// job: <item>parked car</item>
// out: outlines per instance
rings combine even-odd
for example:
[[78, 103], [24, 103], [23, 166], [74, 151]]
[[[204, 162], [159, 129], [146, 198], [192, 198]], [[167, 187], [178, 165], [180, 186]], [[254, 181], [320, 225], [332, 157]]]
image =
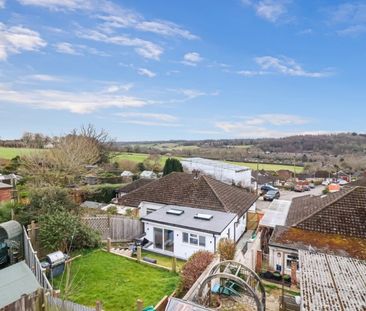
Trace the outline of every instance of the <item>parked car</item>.
[[323, 186], [327, 186], [331, 183], [327, 180], [324, 180], [322, 183]]
[[278, 191], [278, 189], [273, 186], [269, 184], [266, 184], [262, 186], [261, 189], [261, 195], [265, 194], [269, 191]]
[[305, 191], [304, 188], [305, 187], [301, 185], [297, 185], [294, 187], [294, 191], [297, 192], [301, 192]]
[[315, 188], [315, 184], [314, 183], [310, 183], [309, 186], [312, 190], [313, 189]]
[[279, 199], [280, 197], [280, 192], [277, 190], [269, 190], [264, 196], [264, 198], [263, 196], [264, 201], [273, 201], [275, 199]]
[[303, 190], [306, 191], [310, 191], [311, 189], [309, 185], [303, 185]]

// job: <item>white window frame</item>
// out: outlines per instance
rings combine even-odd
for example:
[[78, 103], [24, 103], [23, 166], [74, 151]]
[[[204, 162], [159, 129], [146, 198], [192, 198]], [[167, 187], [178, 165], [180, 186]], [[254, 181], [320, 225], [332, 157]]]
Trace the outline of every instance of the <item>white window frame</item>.
[[[182, 232], [182, 243], [191, 245], [197, 247], [206, 247], [206, 236], [197, 234], [195, 233]], [[197, 243], [192, 243], [191, 241], [192, 239], [197, 240]], [[187, 241], [184, 241], [184, 236], [186, 235], [187, 237]], [[201, 241], [199, 241], [203, 239], [204, 243], [201, 243]]]
[[[297, 268], [296, 272], [297, 271], [301, 270], [299, 268], [299, 258], [298, 254], [286, 254], [285, 257], [285, 267], [287, 270], [291, 270], [291, 263], [292, 261], [296, 261], [297, 263]], [[291, 259], [288, 257], [297, 257], [297, 260], [296, 260], [292, 258]], [[288, 265], [288, 260], [290, 263], [289, 267]]]

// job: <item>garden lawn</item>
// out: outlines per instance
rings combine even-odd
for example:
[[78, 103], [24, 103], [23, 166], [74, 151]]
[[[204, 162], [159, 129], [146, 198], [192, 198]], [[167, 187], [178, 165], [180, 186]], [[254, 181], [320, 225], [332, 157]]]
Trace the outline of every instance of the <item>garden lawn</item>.
[[[158, 260], [157, 261], [157, 264], [168, 268], [172, 268], [172, 257], [170, 257], [155, 253], [143, 250], [142, 251], [142, 257], [147, 257]], [[178, 258], [176, 261], [178, 271], [180, 271], [185, 263], [187, 262]]]
[[40, 151], [43, 149], [22, 148], [14, 148], [4, 147], [0, 147], [0, 159], [4, 159], [9, 160], [17, 156], [20, 156], [29, 154], [33, 152]]
[[[89, 253], [73, 261], [71, 270], [74, 286], [73, 292], [67, 299], [83, 305], [94, 306], [97, 300], [103, 301], [103, 310], [110, 311], [128, 311], [136, 309], [136, 299], [142, 299], [145, 306], [154, 305], [158, 303], [164, 295], [170, 295], [175, 289], [179, 279], [178, 275], [170, 272], [158, 269], [112, 254], [99, 250]], [[54, 283], [59, 287], [61, 282], [61, 278], [57, 278]]]

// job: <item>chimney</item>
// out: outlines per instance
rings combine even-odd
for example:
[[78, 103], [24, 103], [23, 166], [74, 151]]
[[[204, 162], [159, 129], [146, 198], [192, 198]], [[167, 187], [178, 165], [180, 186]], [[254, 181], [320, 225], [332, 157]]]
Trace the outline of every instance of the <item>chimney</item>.
[[194, 169], [192, 172], [193, 175], [195, 180], [197, 180], [199, 178], [200, 172], [199, 170]]

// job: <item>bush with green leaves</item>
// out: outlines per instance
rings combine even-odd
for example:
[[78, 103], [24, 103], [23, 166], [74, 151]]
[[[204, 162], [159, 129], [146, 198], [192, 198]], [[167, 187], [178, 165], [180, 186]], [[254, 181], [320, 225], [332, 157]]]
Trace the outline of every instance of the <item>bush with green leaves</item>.
[[11, 210], [15, 208], [16, 206], [16, 204], [11, 202], [12, 201], [7, 201], [9, 202], [4, 202], [0, 204], [0, 223], [5, 222], [11, 220], [11, 214], [12, 216]]
[[46, 187], [44, 188], [35, 188], [29, 190], [29, 204], [25, 206], [20, 206], [15, 209], [16, 219], [21, 223], [25, 225], [30, 223], [33, 220], [38, 221], [39, 216], [44, 214], [57, 212], [62, 211], [77, 213], [79, 209], [72, 199], [67, 189], [65, 189], [58, 187]]
[[56, 211], [56, 212], [43, 215], [39, 217], [39, 223], [40, 229], [39, 233], [41, 244], [46, 250], [53, 251], [60, 250], [64, 252], [68, 252], [74, 249], [89, 248], [95, 248], [100, 246], [100, 238], [99, 234], [91, 229], [81, 222], [79, 217], [66, 211]]

